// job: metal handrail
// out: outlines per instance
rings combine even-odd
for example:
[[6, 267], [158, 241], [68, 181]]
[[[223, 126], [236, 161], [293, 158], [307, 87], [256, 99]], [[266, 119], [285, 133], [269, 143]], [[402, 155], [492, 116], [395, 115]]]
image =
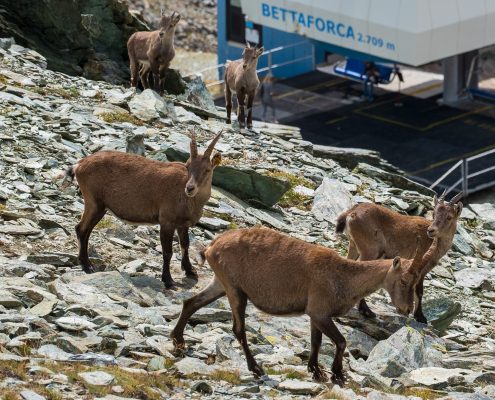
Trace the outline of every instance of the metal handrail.
[[[469, 187], [469, 180], [476, 177], [483, 175], [490, 172], [495, 171], [495, 166], [492, 166], [470, 173], [469, 164], [472, 161], [486, 157], [495, 153], [495, 148], [490, 150], [476, 154], [472, 156], [463, 158], [456, 163], [437, 179], [434, 183], [429, 186], [431, 190], [439, 185], [445, 188], [447, 194], [454, 190], [457, 186], [461, 185], [462, 190], [466, 196], [471, 193], [488, 188], [495, 185], [495, 181], [480, 184], [474, 187]], [[442, 182], [459, 168], [460, 166], [460, 173], [461, 177], [450, 186], [444, 186], [440, 184]]]

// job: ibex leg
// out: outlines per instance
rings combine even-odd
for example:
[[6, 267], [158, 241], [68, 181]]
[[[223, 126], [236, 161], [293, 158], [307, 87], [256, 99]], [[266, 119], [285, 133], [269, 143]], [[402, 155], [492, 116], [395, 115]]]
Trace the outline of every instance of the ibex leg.
[[161, 226], [160, 231], [160, 239], [162, 247], [163, 262], [162, 277], [162, 281], [166, 288], [170, 288], [174, 286], [175, 282], [173, 280], [171, 276], [170, 269], [170, 263], [173, 253], [173, 249], [172, 249], [174, 229], [166, 226]]
[[232, 94], [230, 88], [227, 83], [226, 81], [224, 91], [226, 105], [227, 119], [227, 123], [230, 124], [231, 122], [232, 99]]
[[189, 254], [190, 239], [189, 238], [188, 227], [184, 228], [177, 228], [182, 255], [181, 267], [185, 272], [187, 277], [191, 277], [197, 279], [198, 276], [190, 261]]
[[246, 98], [245, 90], [241, 90], [237, 92], [238, 108], [238, 119], [239, 125], [241, 129], [244, 128], [246, 116], [245, 115], [245, 96]]
[[215, 276], [208, 286], [196, 295], [184, 301], [181, 313], [177, 323], [171, 334], [171, 335], [175, 348], [184, 348], [185, 344], [183, 333], [186, 325], [189, 319], [196, 311], [225, 295], [223, 287]]
[[247, 128], [250, 129], [252, 128], [252, 111], [255, 94], [255, 91], [253, 91], [248, 94], [247, 105]]
[[418, 282], [416, 286], [415, 293], [416, 291], [416, 308], [414, 312], [414, 317], [418, 322], [427, 323], [427, 319], [423, 313], [422, 306], [422, 300], [424, 289], [424, 275]]
[[85, 207], [80, 221], [75, 228], [79, 246], [79, 261], [85, 273], [91, 273], [96, 272], [96, 270], [89, 260], [88, 249], [89, 236], [96, 225], [102, 219], [106, 212], [105, 207], [96, 203], [96, 202], [85, 200]]
[[318, 362], [318, 356], [322, 341], [322, 333], [316, 326], [311, 319], [311, 350], [308, 363], [308, 371], [313, 374], [313, 379], [319, 382], [327, 382], [328, 378]]

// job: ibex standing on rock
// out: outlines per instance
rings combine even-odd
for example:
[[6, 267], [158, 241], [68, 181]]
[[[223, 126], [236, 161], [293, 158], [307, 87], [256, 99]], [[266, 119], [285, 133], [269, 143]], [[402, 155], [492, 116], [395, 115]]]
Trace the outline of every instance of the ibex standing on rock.
[[[434, 197], [434, 203], [433, 222], [418, 216], [405, 216], [379, 205], [364, 203], [355, 206], [341, 214], [337, 220], [336, 232], [341, 233], [345, 231], [349, 237], [348, 258], [364, 261], [390, 257], [398, 255], [405, 258], [413, 257], [415, 238], [420, 237], [420, 253], [425, 253], [424, 266], [416, 289], [417, 301], [414, 316], [417, 321], [427, 323], [427, 320], [422, 311], [423, 283], [426, 275], [450, 249], [457, 226], [457, 221], [461, 213], [463, 206], [459, 201], [464, 193], [459, 193], [449, 202], [444, 201], [445, 191], [440, 198]], [[375, 317], [363, 298], [359, 305], [360, 312], [367, 317]]]
[[140, 75], [144, 89], [151, 87], [150, 86], [149, 80], [150, 70], [153, 75], [154, 86], [154, 90], [161, 93], [166, 72], [175, 55], [174, 40], [175, 28], [181, 17], [179, 13], [174, 12], [169, 16], [164, 15], [162, 8], [162, 14], [160, 22], [160, 29], [152, 32], [135, 32], [129, 39], [127, 43], [128, 55], [130, 60], [131, 80], [131, 86], [137, 87]]
[[231, 124], [232, 95], [235, 91], [238, 103], [238, 119], [240, 127], [243, 128], [246, 120], [245, 114], [246, 96], [247, 98], [247, 128], [252, 129], [252, 108], [257, 89], [260, 83], [256, 72], [258, 59], [264, 52], [263, 46], [259, 49], [251, 47], [247, 42], [243, 52], [243, 59], [235, 61], [228, 61], [225, 70], [225, 98], [227, 114], [227, 122]]
[[259, 376], [264, 374], [263, 370], [256, 362], [249, 349], [245, 331], [245, 310], [249, 299], [257, 308], [271, 315], [296, 315], [307, 314], [311, 319], [311, 350], [308, 367], [315, 380], [322, 381], [328, 379], [317, 361], [323, 333], [333, 341], [337, 349], [332, 367], [333, 379], [341, 384], [344, 380], [342, 362], [346, 341], [332, 320], [333, 317], [342, 316], [361, 298], [381, 288], [385, 288], [391, 296], [392, 302], [402, 314], [408, 315], [414, 307], [414, 288], [420, 273], [422, 254], [417, 251], [414, 260], [402, 260], [398, 257], [392, 260], [356, 261], [340, 257], [335, 251], [296, 239], [267, 228], [254, 228], [229, 231], [214, 239], [204, 254], [215, 275], [211, 283], [202, 291], [185, 302], [179, 319], [171, 335], [177, 350], [185, 346], [183, 332], [188, 320], [194, 312], [226, 294], [233, 314], [233, 330], [245, 353], [249, 370]]
[[195, 135], [193, 134], [190, 146], [190, 157], [186, 163], [174, 162], [163, 162], [152, 160], [136, 155], [113, 151], [98, 152], [83, 159], [68, 169], [67, 174], [71, 177], [75, 176], [84, 199], [84, 211], [76, 230], [79, 246], [79, 260], [86, 273], [96, 272], [88, 257], [88, 240], [93, 229], [108, 210], [122, 220], [136, 224], [160, 224], [160, 238], [162, 246], [163, 262], [162, 280], [167, 288], [175, 285], [170, 273], [170, 264], [172, 253], [173, 231], [177, 230], [182, 252], [182, 268], [189, 277], [197, 277], [188, 255], [189, 243], [188, 228], [196, 224], [201, 217], [203, 207], [210, 197], [213, 169], [220, 163], [221, 157], [218, 153], [211, 157], [215, 145], [220, 138], [221, 132], [212, 141], [202, 155], [198, 153]]

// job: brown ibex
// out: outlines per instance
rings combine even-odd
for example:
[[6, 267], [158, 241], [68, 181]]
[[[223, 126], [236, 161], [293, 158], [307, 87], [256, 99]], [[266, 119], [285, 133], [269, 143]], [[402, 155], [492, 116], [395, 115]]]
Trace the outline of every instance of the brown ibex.
[[215, 275], [211, 283], [202, 291], [184, 302], [180, 317], [171, 335], [177, 350], [184, 348], [185, 344], [183, 333], [188, 320], [194, 312], [226, 294], [233, 314], [233, 330], [245, 353], [249, 370], [259, 376], [264, 374], [263, 369], [257, 364], [250, 351], [245, 332], [245, 310], [249, 299], [257, 308], [271, 315], [298, 315], [307, 314], [311, 320], [311, 351], [307, 368], [316, 380], [324, 382], [327, 378], [317, 361], [323, 333], [334, 342], [337, 350], [332, 367], [333, 379], [339, 382], [344, 382], [342, 363], [346, 342], [331, 318], [342, 316], [363, 297], [381, 288], [385, 288], [391, 296], [392, 302], [402, 314], [406, 315], [413, 310], [414, 302], [414, 288], [420, 273], [421, 255], [418, 250], [414, 260], [401, 260], [398, 256], [392, 260], [356, 261], [341, 257], [335, 251], [296, 239], [267, 228], [254, 228], [229, 231], [216, 238], [204, 252], [204, 256], [213, 270]]
[[[364, 261], [382, 258], [389, 258], [396, 255], [406, 258], [411, 258], [414, 250], [411, 245], [416, 237], [420, 237], [420, 253], [428, 252], [428, 264], [424, 268], [416, 289], [417, 300], [414, 316], [418, 322], [428, 323], [422, 309], [423, 285], [425, 276], [450, 249], [457, 225], [457, 221], [461, 213], [463, 205], [459, 200], [463, 196], [462, 192], [458, 194], [449, 202], [444, 201], [445, 191], [440, 198], [434, 197], [433, 222], [422, 217], [402, 215], [382, 206], [368, 203], [359, 204], [344, 212], [337, 218], [336, 232], [341, 233], [345, 231], [349, 237], [348, 258]], [[367, 317], [375, 317], [363, 298], [359, 305], [360, 312]]]
[[231, 123], [232, 95], [235, 91], [238, 104], [238, 110], [237, 115], [241, 130], [244, 126], [246, 118], [245, 114], [246, 96], [247, 98], [247, 128], [252, 129], [252, 108], [257, 89], [260, 83], [256, 72], [258, 59], [264, 53], [264, 48], [251, 47], [247, 41], [243, 54], [243, 59], [234, 61], [228, 61], [225, 67], [225, 92], [224, 90], [227, 114], [227, 123]]
[[84, 199], [84, 210], [76, 231], [79, 244], [79, 260], [85, 272], [90, 273], [95, 271], [88, 257], [88, 241], [91, 232], [108, 210], [122, 220], [136, 224], [159, 224], [163, 258], [162, 280], [167, 288], [175, 285], [170, 273], [170, 264], [174, 231], [177, 230], [182, 253], [181, 265], [187, 276], [196, 277], [196, 273], [190, 262], [188, 253], [189, 245], [188, 228], [196, 224], [201, 217], [203, 207], [210, 197], [213, 169], [220, 163], [221, 157], [217, 152], [210, 160], [214, 147], [223, 132], [220, 132], [211, 142], [203, 154], [198, 154], [195, 134], [193, 132], [190, 147], [190, 157], [186, 163], [176, 162], [162, 162], [145, 158], [141, 156], [114, 151], [104, 151], [96, 153], [80, 160], [67, 171], [68, 176], [76, 178]]
[[170, 16], [165, 16], [162, 8], [160, 24], [160, 29], [152, 32], [136, 32], [132, 34], [127, 43], [131, 74], [131, 86], [137, 87], [139, 76], [145, 89], [150, 87], [149, 79], [150, 71], [153, 75], [154, 90], [161, 93], [166, 71], [175, 55], [174, 40], [175, 28], [181, 17], [175, 10]]

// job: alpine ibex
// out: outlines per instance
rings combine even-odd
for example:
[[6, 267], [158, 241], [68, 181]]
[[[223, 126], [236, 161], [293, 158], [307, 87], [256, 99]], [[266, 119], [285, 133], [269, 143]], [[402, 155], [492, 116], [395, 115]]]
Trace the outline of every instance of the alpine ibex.
[[[364, 261], [382, 258], [389, 258], [396, 255], [406, 258], [411, 258], [414, 250], [411, 245], [416, 237], [420, 237], [420, 253], [428, 252], [428, 264], [424, 268], [416, 289], [417, 300], [414, 316], [417, 321], [427, 323], [427, 320], [422, 311], [423, 284], [425, 276], [450, 249], [457, 225], [457, 221], [461, 213], [463, 205], [459, 200], [463, 196], [462, 192], [458, 194], [449, 202], [444, 201], [445, 191], [440, 198], [434, 197], [433, 222], [418, 216], [405, 216], [379, 205], [364, 203], [355, 206], [341, 214], [337, 220], [336, 232], [341, 233], [345, 231], [349, 237], [348, 258]], [[359, 309], [362, 314], [369, 317], [375, 317], [363, 298], [359, 305]]]
[[213, 170], [220, 162], [221, 158], [217, 152], [210, 160], [214, 147], [223, 132], [220, 132], [211, 142], [203, 154], [198, 154], [195, 134], [193, 132], [190, 147], [190, 157], [186, 163], [176, 162], [162, 162], [145, 158], [141, 156], [114, 151], [104, 151], [96, 153], [80, 160], [67, 171], [68, 176], [76, 178], [84, 199], [84, 211], [76, 230], [79, 246], [79, 260], [85, 272], [90, 273], [95, 271], [88, 257], [88, 240], [93, 229], [105, 214], [107, 210], [122, 220], [136, 224], [160, 224], [160, 239], [162, 247], [163, 261], [162, 280], [167, 288], [175, 285], [170, 273], [170, 264], [172, 253], [173, 231], [177, 230], [182, 253], [181, 265], [187, 276], [196, 277], [196, 273], [190, 262], [188, 253], [189, 245], [188, 229], [197, 223], [201, 217], [203, 206], [210, 198]]
[[225, 98], [227, 114], [227, 123], [231, 123], [232, 97], [232, 93], [235, 92], [238, 104], [238, 119], [241, 130], [244, 126], [245, 120], [245, 113], [246, 95], [247, 97], [247, 128], [252, 129], [252, 108], [257, 89], [260, 83], [256, 72], [258, 59], [264, 52], [264, 47], [259, 48], [253, 47], [247, 42], [242, 54], [244, 58], [234, 61], [228, 61], [225, 68]]
[[296, 315], [307, 314], [311, 320], [311, 351], [307, 368], [319, 382], [328, 378], [317, 362], [323, 333], [333, 341], [337, 349], [332, 367], [333, 379], [339, 382], [344, 382], [342, 362], [346, 341], [333, 322], [331, 317], [343, 316], [358, 300], [380, 288], [385, 288], [391, 296], [392, 302], [403, 315], [409, 314], [414, 306], [414, 287], [420, 274], [421, 258], [418, 247], [414, 260], [401, 260], [398, 256], [392, 260], [356, 261], [341, 257], [335, 251], [296, 239], [267, 228], [253, 228], [228, 231], [215, 239], [204, 252], [204, 256], [213, 270], [215, 275], [211, 283], [202, 291], [185, 302], [179, 319], [171, 335], [177, 350], [183, 348], [185, 344], [183, 333], [188, 320], [194, 312], [226, 294], [233, 314], [233, 330], [245, 353], [249, 370], [259, 376], [264, 374], [263, 369], [257, 364], [250, 351], [245, 332], [245, 310], [249, 299], [257, 308], [271, 315]]
[[171, 62], [175, 55], [174, 40], [175, 28], [181, 17], [175, 10], [170, 16], [165, 16], [162, 8], [160, 24], [160, 29], [152, 32], [136, 32], [132, 34], [127, 43], [131, 74], [131, 86], [137, 87], [139, 76], [145, 89], [150, 87], [149, 80], [150, 70], [153, 75], [154, 90], [161, 93], [166, 72]]

